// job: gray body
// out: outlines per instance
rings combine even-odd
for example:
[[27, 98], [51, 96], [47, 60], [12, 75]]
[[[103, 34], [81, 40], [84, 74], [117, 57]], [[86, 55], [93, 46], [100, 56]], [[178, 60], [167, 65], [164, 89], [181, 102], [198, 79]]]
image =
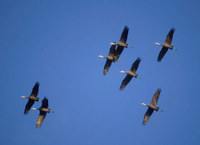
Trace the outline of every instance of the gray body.
[[128, 35], [129, 28], [126, 26], [125, 26], [123, 31], [121, 35], [120, 41], [118, 43], [114, 43], [115, 45], [119, 45], [118, 46], [114, 54], [114, 62], [118, 62], [117, 61], [119, 58], [125, 46], [127, 49], [128, 45], [126, 43]]
[[147, 105], [148, 106], [148, 110], [146, 112], [144, 116], [143, 123], [145, 125], [146, 125], [150, 117], [154, 111], [154, 110], [157, 111], [159, 110], [159, 107], [156, 107], [158, 99], [159, 99], [159, 94], [160, 96], [161, 89], [157, 89], [152, 99], [151, 104]]
[[121, 84], [120, 89], [120, 90], [124, 90], [126, 86], [131, 80], [133, 77], [138, 78], [139, 77], [136, 73], [137, 70], [140, 62], [142, 60], [139, 58], [137, 58], [132, 65], [131, 69], [128, 71], [124, 73], [127, 73], [126, 77], [124, 79]]
[[171, 45], [173, 36], [175, 30], [173, 27], [169, 32], [164, 43], [162, 44], [158, 44], [162, 46], [163, 46], [158, 56], [157, 61], [160, 62], [161, 62], [162, 59], [168, 50], [169, 49], [173, 49], [175, 48]]
[[103, 74], [106, 75], [108, 73], [109, 69], [110, 68], [114, 58], [115, 48], [117, 46], [113, 45], [110, 47], [109, 55], [103, 58], [106, 58], [107, 60], [104, 66], [104, 69]]
[[45, 96], [43, 100], [42, 99], [42, 104], [40, 108], [37, 109], [41, 112], [40, 113], [37, 119], [36, 128], [40, 128], [46, 116], [46, 113], [49, 113], [51, 111], [48, 107], [48, 100]]
[[40, 86], [39, 82], [36, 82], [32, 90], [32, 92], [30, 96], [25, 98], [28, 98], [29, 100], [26, 105], [25, 107], [24, 114], [28, 114], [29, 111], [35, 102], [35, 101], [39, 101], [39, 97], [38, 99], [37, 97], [39, 90], [39, 84]]

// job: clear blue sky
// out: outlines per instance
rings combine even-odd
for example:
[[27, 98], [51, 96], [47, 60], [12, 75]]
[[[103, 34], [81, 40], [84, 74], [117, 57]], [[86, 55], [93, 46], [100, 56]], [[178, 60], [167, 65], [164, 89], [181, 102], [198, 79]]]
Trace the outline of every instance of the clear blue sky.
[[[200, 112], [199, 107], [200, 99], [199, 92], [200, 80], [199, 73], [200, 55], [199, 38], [200, 30], [200, 2], [196, 0], [155, 0], [151, 1], [119, 0], [76, 0], [72, 1], [62, 0], [0, 0], [0, 7], [0, 85], [1, 99], [0, 103], [1, 113], [0, 122], [1, 126], [0, 133], [1, 138], [0, 144], [5, 145], [119, 145], [167, 145], [171, 144], [182, 145], [199, 145], [200, 129]], [[45, 95], [49, 100], [49, 107], [57, 113], [47, 115], [40, 130], [35, 128], [39, 111], [30, 111], [26, 117], [23, 113], [27, 100], [19, 97], [23, 95], [28, 96], [31, 92], [32, 88], [36, 81], [40, 82], [39, 98], [43, 99]], [[103, 67], [106, 60], [96, 57], [100, 54], [106, 56], [110, 47], [109, 42], [118, 41], [125, 25], [129, 26], [129, 34], [127, 43], [134, 47], [125, 49], [120, 58], [120, 62], [112, 65], [107, 75], [103, 77]], [[162, 89], [158, 104], [165, 112], [154, 112], [146, 127], [141, 124], [147, 108], [139, 104], [143, 102], [148, 104], [157, 88]], [[132, 63], [137, 57], [141, 57], [141, 62], [137, 72], [143, 79], [133, 79], [127, 86], [123, 92], [119, 90], [121, 82], [125, 76], [118, 71], [123, 70], [129, 70]], [[167, 34], [172, 27], [176, 29], [172, 43], [178, 50], [169, 50], [160, 64], [156, 60], [161, 47], [155, 45], [154, 42], [163, 42]], [[34, 107], [40, 107], [41, 102], [34, 103]]]

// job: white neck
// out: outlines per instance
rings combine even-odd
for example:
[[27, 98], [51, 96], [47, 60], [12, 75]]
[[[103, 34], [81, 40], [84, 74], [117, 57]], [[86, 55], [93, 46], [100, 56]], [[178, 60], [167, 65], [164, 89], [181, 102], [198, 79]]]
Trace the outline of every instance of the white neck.
[[97, 57], [104, 58], [104, 56], [100, 55]]
[[160, 45], [162, 45], [160, 43], [156, 42], [153, 44]]
[[144, 103], [143, 103], [140, 104], [146, 106], [148, 105]]

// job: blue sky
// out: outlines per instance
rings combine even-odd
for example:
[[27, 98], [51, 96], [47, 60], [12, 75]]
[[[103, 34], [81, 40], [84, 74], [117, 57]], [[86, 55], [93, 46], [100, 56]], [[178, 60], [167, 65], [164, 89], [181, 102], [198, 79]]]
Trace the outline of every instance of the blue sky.
[[[152, 1], [116, 0], [104, 0], [98, 1], [87, 0], [83, 1], [79, 0], [70, 1], [62, 0], [0, 0], [0, 7], [0, 66], [1, 116], [0, 120], [1, 128], [0, 133], [1, 139], [0, 143], [6, 145], [38, 145], [42, 144], [51, 145], [127, 145], [138, 144], [142, 145], [199, 144], [200, 126], [198, 122], [200, 113], [199, 108], [200, 97], [198, 92], [200, 79], [199, 74], [200, 51], [199, 47], [200, 37], [200, 12], [198, 0], [169, 0], [165, 1], [157, 0]], [[49, 100], [49, 107], [57, 113], [48, 114], [40, 129], [35, 129], [38, 111], [30, 111], [26, 117], [23, 113], [27, 100], [19, 97], [23, 95], [28, 96], [31, 92], [32, 88], [36, 81], [40, 81], [39, 96], [41, 100], [45, 95]], [[96, 57], [100, 54], [105, 56], [109, 53], [110, 42], [118, 41], [125, 25], [129, 26], [129, 33], [127, 43], [134, 47], [125, 49], [119, 59], [119, 63], [113, 63], [107, 75], [103, 77], [103, 67], [106, 60]], [[158, 104], [165, 112], [154, 112], [146, 127], [141, 124], [147, 108], [139, 104], [143, 102], [148, 104], [157, 88], [162, 88]], [[141, 57], [141, 62], [137, 72], [142, 79], [133, 79], [122, 92], [118, 89], [125, 75], [118, 71], [123, 70], [129, 70], [136, 57]], [[176, 28], [172, 44], [179, 50], [169, 50], [160, 64], [156, 60], [161, 47], [155, 45], [154, 42], [164, 42], [167, 34], [172, 27]], [[36, 102], [33, 107], [40, 107], [42, 102]]]

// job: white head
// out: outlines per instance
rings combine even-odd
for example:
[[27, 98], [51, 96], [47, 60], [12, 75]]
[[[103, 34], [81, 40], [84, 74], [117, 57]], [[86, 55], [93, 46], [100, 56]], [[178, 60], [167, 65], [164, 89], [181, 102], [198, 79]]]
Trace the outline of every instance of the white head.
[[144, 103], [141, 103], [141, 105], [148, 106]]
[[104, 58], [104, 56], [100, 55], [97, 57]]
[[119, 71], [122, 73], [127, 73], [124, 71]]
[[37, 108], [30, 108], [33, 110], [37, 110]]
[[21, 96], [21, 98], [28, 98], [25, 96]]
[[160, 43], [156, 42], [153, 44], [160, 45], [162, 45]]
[[108, 44], [115, 45], [117, 44], [113, 42], [112, 42]]

